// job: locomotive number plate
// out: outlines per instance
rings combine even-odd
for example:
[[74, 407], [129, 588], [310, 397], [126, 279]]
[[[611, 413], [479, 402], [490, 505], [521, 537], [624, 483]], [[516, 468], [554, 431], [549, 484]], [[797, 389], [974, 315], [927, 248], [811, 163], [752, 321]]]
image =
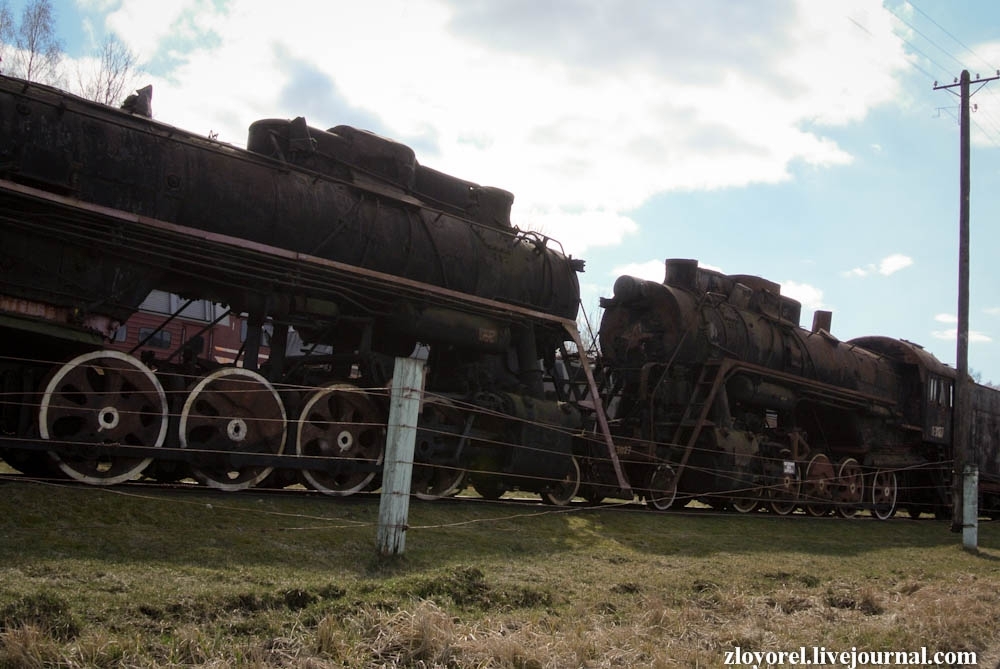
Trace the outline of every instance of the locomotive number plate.
[[784, 461], [783, 464], [784, 470], [784, 474], [789, 475], [794, 475], [796, 472], [796, 465], [794, 461]]

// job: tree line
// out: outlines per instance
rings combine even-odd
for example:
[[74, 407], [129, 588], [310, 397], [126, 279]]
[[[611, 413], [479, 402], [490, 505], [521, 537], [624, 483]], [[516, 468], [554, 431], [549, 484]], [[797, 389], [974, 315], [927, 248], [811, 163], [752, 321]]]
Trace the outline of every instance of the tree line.
[[108, 33], [89, 58], [75, 62], [71, 68], [65, 64], [63, 44], [56, 33], [55, 14], [51, 0], [29, 0], [16, 19], [7, 0], [0, 1], [0, 73], [40, 83], [67, 89], [83, 97], [109, 105], [119, 105], [125, 94], [132, 91], [137, 73], [137, 56], [116, 34]]

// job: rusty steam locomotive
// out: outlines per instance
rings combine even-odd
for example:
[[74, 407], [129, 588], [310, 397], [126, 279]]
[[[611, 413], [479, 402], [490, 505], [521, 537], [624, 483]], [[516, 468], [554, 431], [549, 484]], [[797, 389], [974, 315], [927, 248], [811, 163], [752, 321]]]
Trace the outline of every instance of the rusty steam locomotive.
[[[669, 462], [684, 492], [744, 513], [764, 505], [783, 515], [800, 506], [815, 516], [835, 510], [846, 516], [865, 506], [880, 518], [888, 518], [900, 507], [915, 515], [925, 512], [944, 515], [950, 503], [953, 370], [910, 341], [868, 336], [842, 343], [830, 333], [831, 313], [817, 311], [811, 331], [799, 327], [800, 303], [781, 295], [779, 285], [755, 276], [725, 275], [699, 267], [695, 260], [671, 260], [663, 284], [622, 276], [615, 284], [613, 298], [602, 303], [606, 310], [600, 333], [605, 364], [615, 375], [620, 402], [616, 418], [617, 434], [646, 458]], [[976, 385], [972, 393], [975, 420], [972, 429], [983, 477], [984, 504], [995, 513], [998, 506], [1000, 391]]]
[[[598, 357], [587, 356], [576, 327], [582, 261], [566, 256], [553, 240], [510, 225], [512, 194], [430, 170], [404, 145], [352, 127], [312, 128], [303, 119], [258, 121], [250, 129], [246, 150], [34, 83], [0, 76], [0, 331], [5, 344], [0, 364], [0, 453], [14, 469], [105, 485], [146, 477], [167, 481], [188, 477], [225, 491], [300, 481], [329, 495], [346, 495], [379, 485], [392, 357], [427, 351], [426, 393], [418, 433], [414, 493], [429, 498], [449, 495], [469, 484], [488, 498], [519, 488], [553, 503], [640, 495], [655, 509], [695, 497], [719, 507], [850, 514], [865, 507], [886, 518], [899, 506], [914, 512], [941, 512], [949, 504], [952, 370], [909, 342], [874, 337], [839, 343], [820, 322], [809, 332], [798, 328], [798, 305], [767, 280], [709, 272], [692, 261], [669, 261], [663, 285], [622, 276], [605, 304]], [[130, 355], [107, 344], [153, 289], [225, 306], [213, 322], [238, 316], [248, 324], [238, 364], [221, 364], [198, 355], [203, 329], [186, 332], [189, 343], [168, 356]], [[994, 392], [977, 386], [974, 436], [981, 445], [982, 489], [987, 506], [997, 506], [999, 401]]]

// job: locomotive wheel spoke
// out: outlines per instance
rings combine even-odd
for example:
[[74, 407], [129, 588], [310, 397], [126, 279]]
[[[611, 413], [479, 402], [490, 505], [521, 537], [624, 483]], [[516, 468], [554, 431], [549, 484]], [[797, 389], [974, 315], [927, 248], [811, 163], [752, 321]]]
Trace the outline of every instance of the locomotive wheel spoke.
[[284, 451], [286, 422], [285, 410], [278, 394], [267, 380], [258, 373], [240, 368], [223, 368], [201, 378], [188, 394], [180, 417], [179, 434], [181, 447], [207, 451], [195, 458], [192, 468], [195, 478], [208, 486], [229, 491], [241, 490], [258, 484], [272, 471], [273, 467], [254, 465], [243, 466], [232, 461], [231, 455], [237, 453], [280, 454]]
[[825, 454], [817, 454], [809, 462], [802, 488], [802, 495], [806, 510], [810, 515], [819, 517], [827, 515], [830, 511], [835, 477], [833, 465]]
[[[366, 489], [376, 476], [376, 471], [369, 466], [381, 464], [384, 452], [386, 421], [377, 405], [356, 386], [349, 384], [334, 384], [320, 389], [313, 393], [303, 406], [296, 428], [296, 453], [305, 456], [323, 456], [331, 459], [329, 470], [304, 469], [302, 475], [311, 487], [325, 494], [337, 496], [345, 496]], [[370, 467], [358, 468], [359, 463]]]
[[887, 520], [895, 514], [898, 493], [897, 478], [895, 472], [884, 470], [879, 470], [874, 473], [872, 484], [872, 512], [879, 520]]
[[542, 494], [542, 500], [547, 504], [558, 506], [564, 506], [569, 504], [578, 491], [580, 486], [581, 474], [578, 462], [575, 457], [571, 456], [567, 458], [567, 470], [562, 479], [555, 483], [551, 490]]
[[462, 412], [458, 410], [445, 398], [429, 398], [424, 401], [418, 425], [418, 431], [411, 485], [411, 491], [418, 499], [431, 500], [457, 495], [465, 484], [466, 471], [457, 465], [455, 458], [465, 429], [465, 423]]
[[655, 469], [651, 475], [646, 497], [646, 504], [657, 511], [664, 511], [670, 508], [676, 499], [678, 481], [675, 471], [670, 465], [662, 464]]
[[854, 516], [862, 502], [864, 489], [863, 482], [863, 472], [858, 462], [853, 458], [847, 458], [840, 462], [834, 493], [837, 513], [846, 518]]
[[[94, 485], [112, 485], [138, 477], [153, 459], [114, 455], [114, 446], [120, 444], [135, 446], [160, 447], [165, 439], [167, 427], [167, 404], [164, 390], [153, 372], [138, 359], [117, 351], [97, 351], [79, 356], [60, 367], [48, 381], [39, 408], [39, 430], [43, 439], [79, 444], [72, 452], [52, 453], [51, 457], [60, 470], [71, 478]], [[86, 448], [85, 444], [102, 446], [102, 448]]]

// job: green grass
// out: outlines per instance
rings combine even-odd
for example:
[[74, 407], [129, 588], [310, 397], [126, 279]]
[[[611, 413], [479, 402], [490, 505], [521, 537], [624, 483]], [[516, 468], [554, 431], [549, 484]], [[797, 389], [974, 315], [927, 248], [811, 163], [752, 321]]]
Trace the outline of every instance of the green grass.
[[982, 522], [979, 554], [967, 553], [946, 522], [792, 517], [660, 514], [610, 508], [558, 510], [537, 505], [412, 503], [404, 557], [380, 560], [375, 548], [378, 499], [179, 493], [0, 482], [0, 666], [162, 667], [199, 665], [217, 667], [722, 667], [727, 649], [794, 650], [800, 646], [848, 649], [977, 651], [983, 667], [1000, 662], [1000, 523]]

